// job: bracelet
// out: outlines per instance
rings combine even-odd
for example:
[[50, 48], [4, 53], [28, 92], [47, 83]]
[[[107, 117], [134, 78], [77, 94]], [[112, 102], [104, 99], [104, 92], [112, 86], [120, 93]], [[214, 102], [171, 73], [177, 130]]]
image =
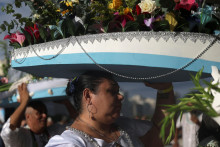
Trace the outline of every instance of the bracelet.
[[171, 92], [173, 90], [173, 86], [170, 86], [169, 88], [162, 90], [158, 90], [158, 93], [163, 94]]

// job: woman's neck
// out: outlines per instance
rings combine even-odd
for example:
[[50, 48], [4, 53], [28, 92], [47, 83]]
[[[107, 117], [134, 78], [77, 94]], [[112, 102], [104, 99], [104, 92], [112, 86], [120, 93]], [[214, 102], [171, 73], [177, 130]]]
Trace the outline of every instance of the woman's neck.
[[77, 117], [76, 120], [79, 123], [89, 128], [90, 130], [95, 131], [95, 130], [101, 133], [103, 133], [107, 134], [112, 132], [112, 125], [110, 124], [104, 124], [100, 122], [97, 120], [91, 118], [85, 117], [82, 115], [81, 115]]

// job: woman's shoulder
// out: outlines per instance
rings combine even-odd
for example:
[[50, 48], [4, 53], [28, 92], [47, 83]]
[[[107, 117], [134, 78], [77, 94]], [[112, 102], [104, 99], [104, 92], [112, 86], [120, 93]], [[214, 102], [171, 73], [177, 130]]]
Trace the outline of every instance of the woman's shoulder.
[[68, 130], [64, 131], [61, 135], [57, 135], [51, 138], [48, 143], [45, 147], [73, 147], [71, 146], [78, 147], [82, 147], [86, 146], [86, 144], [84, 140], [73, 131]]
[[152, 127], [152, 123], [151, 122], [146, 120], [142, 120], [134, 119], [122, 116], [117, 119], [116, 124], [121, 128], [126, 131], [130, 134], [132, 134], [138, 136], [142, 136], [146, 134], [150, 129]]

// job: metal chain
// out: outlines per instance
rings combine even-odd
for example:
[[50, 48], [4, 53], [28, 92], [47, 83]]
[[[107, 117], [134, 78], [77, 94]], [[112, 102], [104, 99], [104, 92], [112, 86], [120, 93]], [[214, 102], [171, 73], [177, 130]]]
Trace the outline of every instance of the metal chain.
[[[216, 42], [219, 38], [217, 35], [214, 40], [200, 53], [193, 59], [189, 62], [183, 66], [177, 69], [167, 73], [155, 76], [145, 77], [138, 77], [128, 76], [121, 74], [117, 73], [106, 68], [96, 62], [83, 47], [79, 41], [78, 40], [76, 36], [74, 36], [74, 37], [81, 48], [86, 55], [91, 59], [94, 64], [103, 70], [112, 74], [116, 76], [128, 79], [137, 80], [146, 80], [155, 79], [163, 77], [168, 76], [177, 72], [184, 69], [190, 65], [198, 59], [212, 47]], [[44, 58], [42, 57], [38, 54], [37, 53], [32, 46], [30, 46], [36, 55], [40, 58], [44, 60], [50, 60], [55, 58], [61, 54], [65, 49], [66, 48], [63, 48], [55, 55], [50, 58]], [[25, 60], [27, 56], [27, 53], [25, 57], [19, 61], [16, 58], [15, 61], [17, 63], [22, 64]], [[67, 44], [67, 46], [72, 38], [71, 36], [70, 38], [66, 44]]]
[[189, 62], [183, 66], [173, 71], [163, 74], [155, 76], [147, 77], [136, 77], [128, 76], [114, 72], [102, 66], [95, 61], [86, 51], [79, 42], [77, 38], [75, 36], [76, 41], [80, 46], [81, 48], [88, 57], [92, 60], [94, 64], [105, 71], [110, 73], [116, 76], [128, 79], [137, 80], [146, 80], [155, 79], [167, 76], [175, 73], [181, 70], [182, 70], [187, 67], [198, 59], [207, 51], [208, 51], [209, 48], [213, 46], [213, 44], [220, 38], [216, 36], [216, 38], [212, 41], [209, 46], [205, 48], [202, 52]]
[[27, 57], [27, 52], [25, 55], [25, 57], [23, 57], [19, 62], [18, 59], [17, 60], [15, 55], [14, 61], [19, 64], [22, 64], [25, 60]]
[[[50, 60], [55, 58], [61, 54], [66, 48], [62, 48], [57, 54], [49, 58], [44, 58], [39, 55], [35, 50], [31, 44], [30, 46], [29, 46], [38, 57], [44, 60]], [[15, 61], [16, 63], [21, 64], [26, 60], [24, 59], [28, 56], [25, 57], [21, 59], [22, 62], [17, 61], [17, 59], [15, 59]], [[68, 45], [71, 39], [71, 37], [70, 37], [66, 44]]]
[[112, 131], [112, 127], [111, 129], [111, 133], [114, 133], [114, 139], [111, 138], [106, 136], [106, 135], [102, 133], [86, 122], [84, 121], [79, 117], [77, 119], [85, 124], [86, 124], [86, 126], [90, 128], [92, 131], [96, 132], [96, 135], [97, 133], [100, 137], [101, 136], [111, 142], [116, 142], [117, 143], [119, 137], [118, 136], [115, 132]]
[[[49, 58], [44, 58], [39, 55], [34, 49], [32, 46], [30, 46], [36, 55], [40, 58], [44, 60], [50, 60], [55, 58], [61, 54], [66, 48], [67, 47], [62, 48], [57, 54]], [[69, 43], [71, 39], [71, 37], [70, 37], [66, 44], [69, 45]]]

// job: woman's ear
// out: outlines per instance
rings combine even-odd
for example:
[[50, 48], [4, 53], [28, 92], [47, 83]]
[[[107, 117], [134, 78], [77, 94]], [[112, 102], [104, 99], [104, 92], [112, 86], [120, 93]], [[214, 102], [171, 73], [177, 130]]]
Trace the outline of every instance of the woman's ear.
[[85, 90], [84, 88], [83, 94], [83, 98], [87, 104], [91, 104], [92, 102], [91, 101], [92, 97], [92, 93], [90, 89], [86, 88]]

